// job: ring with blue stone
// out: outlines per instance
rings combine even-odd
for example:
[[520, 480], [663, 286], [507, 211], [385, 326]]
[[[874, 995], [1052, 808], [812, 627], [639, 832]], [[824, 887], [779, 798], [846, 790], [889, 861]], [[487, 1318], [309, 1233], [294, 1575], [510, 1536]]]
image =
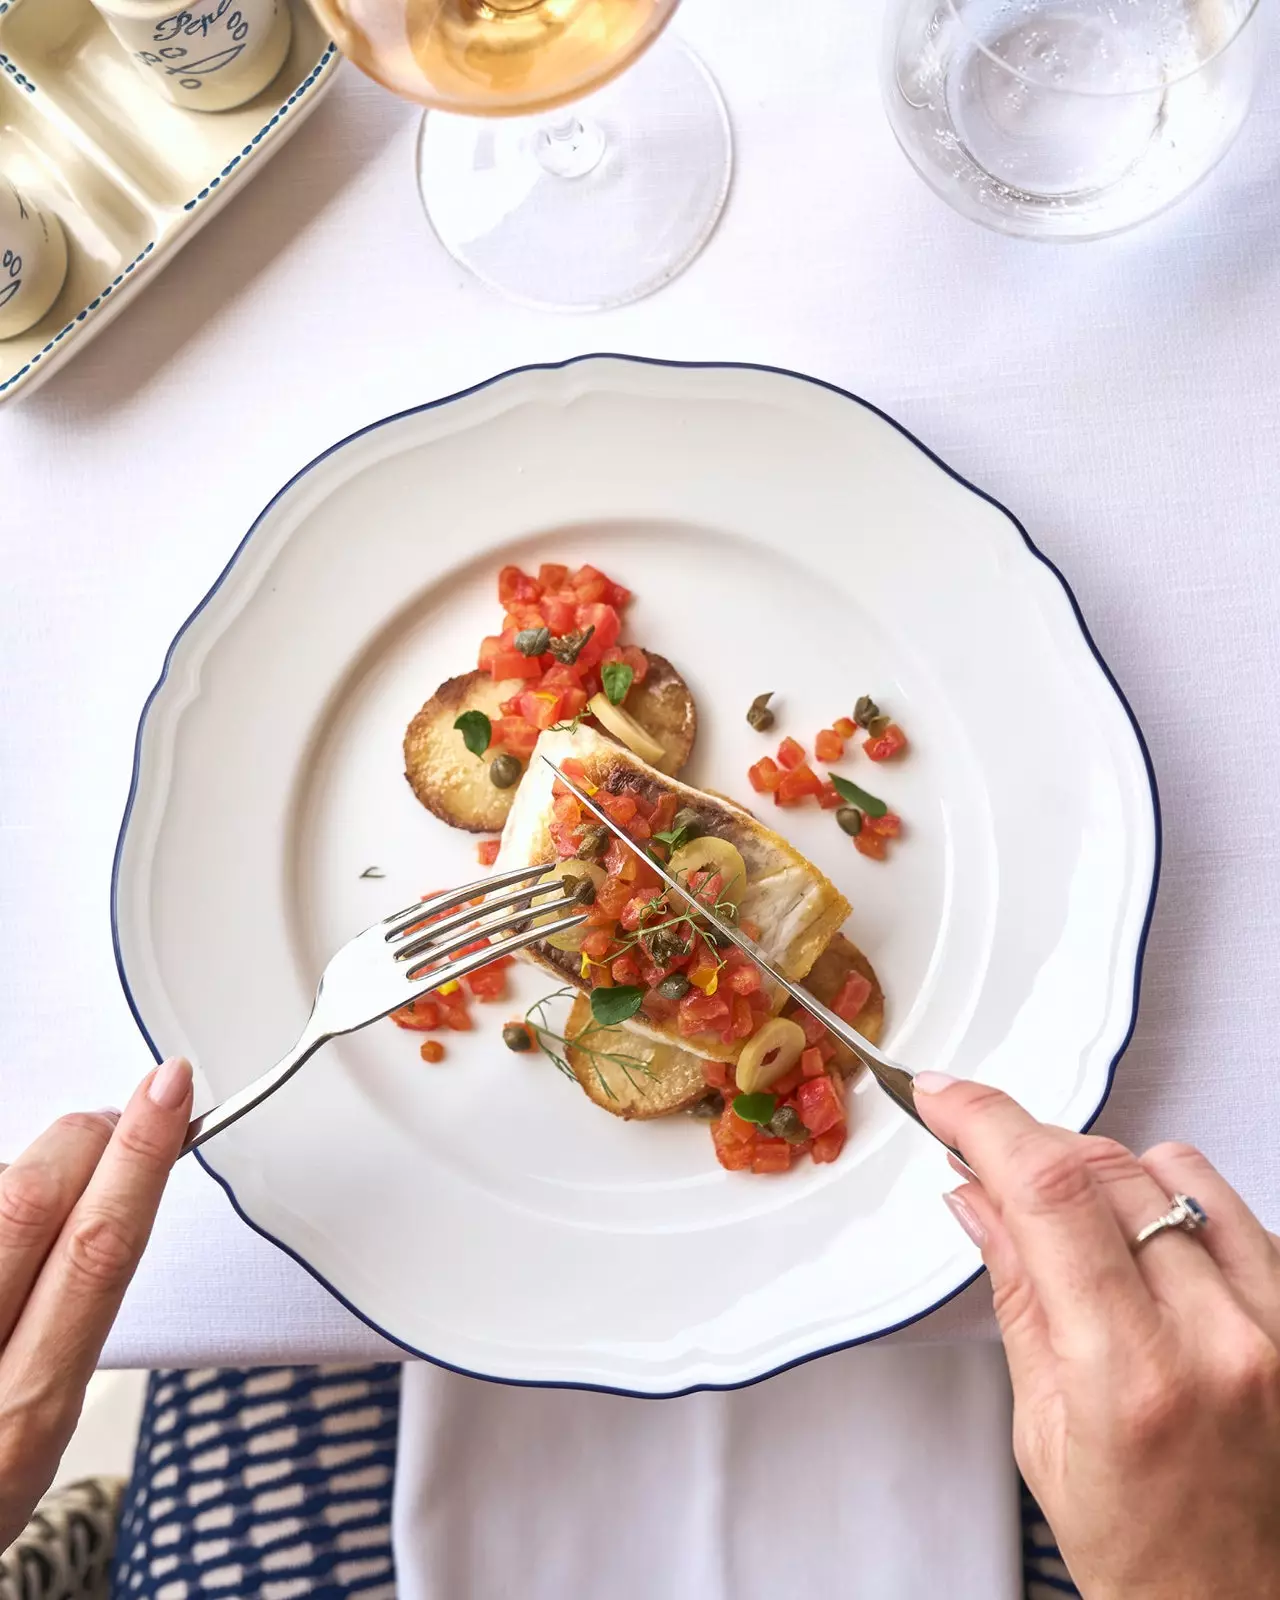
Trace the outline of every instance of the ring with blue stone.
[[1135, 1236], [1131, 1248], [1135, 1252], [1156, 1235], [1168, 1229], [1176, 1229], [1193, 1234], [1209, 1223], [1209, 1216], [1199, 1202], [1189, 1195], [1178, 1193], [1172, 1197], [1171, 1209], [1147, 1225]]

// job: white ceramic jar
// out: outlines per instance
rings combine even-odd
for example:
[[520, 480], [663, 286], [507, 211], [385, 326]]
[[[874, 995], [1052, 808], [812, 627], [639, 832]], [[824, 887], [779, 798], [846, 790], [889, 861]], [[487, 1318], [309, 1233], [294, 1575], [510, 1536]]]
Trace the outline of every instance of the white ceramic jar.
[[175, 104], [192, 110], [221, 111], [240, 105], [264, 89], [282, 67], [291, 40], [292, 20], [287, 0], [208, 0], [191, 8], [173, 9], [173, 0], [94, 0], [95, 6], [140, 70]]
[[54, 303], [62, 287], [67, 271], [67, 244], [58, 216], [36, 204], [27, 193], [18, 191], [9, 181], [0, 177], [0, 340], [14, 337], [39, 321]]

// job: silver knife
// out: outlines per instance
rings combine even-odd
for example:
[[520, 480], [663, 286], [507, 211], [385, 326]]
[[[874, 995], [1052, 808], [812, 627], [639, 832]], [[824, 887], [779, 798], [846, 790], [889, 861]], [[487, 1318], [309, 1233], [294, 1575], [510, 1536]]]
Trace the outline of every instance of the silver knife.
[[[764, 955], [753, 940], [712, 911], [674, 877], [657, 858], [641, 849], [634, 840], [544, 753], [541, 758], [587, 811], [655, 871], [667, 887], [691, 905], [718, 935], [738, 947], [776, 983], [862, 1060], [884, 1092], [911, 1118], [935, 1138], [915, 1108], [912, 1073], [883, 1055], [873, 1044], [800, 985], [785, 977]], [[960, 1153], [939, 1139], [962, 1162]]]

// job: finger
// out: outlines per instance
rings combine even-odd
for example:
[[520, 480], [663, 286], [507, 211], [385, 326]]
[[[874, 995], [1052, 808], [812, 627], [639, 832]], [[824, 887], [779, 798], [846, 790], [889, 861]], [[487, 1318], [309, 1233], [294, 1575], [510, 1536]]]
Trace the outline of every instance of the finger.
[[1165, 1142], [1144, 1153], [1140, 1161], [1164, 1194], [1186, 1193], [1199, 1201], [1209, 1218], [1208, 1225], [1185, 1242], [1208, 1253], [1240, 1304], [1275, 1342], [1280, 1345], [1280, 1257], [1275, 1238], [1261, 1224], [1243, 1200], [1202, 1153], [1189, 1145]]
[[[1230, 1294], [1219, 1268], [1195, 1239], [1182, 1231], [1166, 1230], [1146, 1242], [1135, 1254], [1138, 1268], [1156, 1300], [1175, 1311], [1182, 1310], [1201, 1324], [1202, 1334], [1211, 1313], [1230, 1304]], [[1114, 1211], [1130, 1248], [1139, 1231], [1169, 1210], [1170, 1196], [1132, 1152], [1115, 1140], [1085, 1135], [1078, 1140], [1095, 1182]]]
[[46, 1260], [0, 1362], [0, 1412], [22, 1416], [35, 1453], [64, 1448], [82, 1403], [83, 1393], [149, 1235], [168, 1173], [182, 1146], [192, 1105], [191, 1071], [186, 1062], [165, 1062], [147, 1077], [131, 1099], [80, 1200], [75, 1205]]
[[1113, 1209], [1104, 1199], [1083, 1158], [1078, 1137], [1039, 1123], [1007, 1096], [994, 1088], [923, 1072], [914, 1079], [917, 1110], [941, 1139], [961, 1150], [999, 1212], [1041, 1305], [1053, 1346], [1062, 1356], [1095, 1357], [1110, 1350], [1120, 1337], [1154, 1338], [1159, 1331], [1160, 1313], [1134, 1261]]
[[86, 1186], [112, 1134], [119, 1113], [105, 1111], [93, 1114], [75, 1113], [65, 1116], [39, 1136], [12, 1164], [0, 1169], [0, 1349], [7, 1341], [47, 1255], [71, 1211]]
[[1042, 1308], [999, 1211], [978, 1183], [967, 1182], [943, 1197], [960, 1227], [980, 1249], [991, 1282], [994, 1308], [1015, 1389], [1026, 1395], [1039, 1384], [1054, 1359]]

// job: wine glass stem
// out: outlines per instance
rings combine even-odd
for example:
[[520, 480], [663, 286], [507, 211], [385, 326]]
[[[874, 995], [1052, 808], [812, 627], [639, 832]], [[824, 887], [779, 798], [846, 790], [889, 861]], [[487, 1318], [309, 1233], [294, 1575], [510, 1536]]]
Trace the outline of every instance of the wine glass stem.
[[549, 175], [567, 179], [582, 177], [594, 170], [605, 154], [607, 140], [598, 125], [584, 121], [571, 111], [560, 113], [542, 123], [534, 134], [534, 148], [538, 161]]

